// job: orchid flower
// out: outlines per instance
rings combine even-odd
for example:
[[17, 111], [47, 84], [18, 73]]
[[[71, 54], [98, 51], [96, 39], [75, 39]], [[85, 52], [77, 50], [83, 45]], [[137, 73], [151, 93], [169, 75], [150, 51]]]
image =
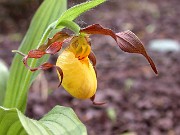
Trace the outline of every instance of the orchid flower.
[[[135, 53], [142, 54], [146, 58], [154, 72], [158, 74], [156, 67], [153, 61], [147, 53], [142, 43], [136, 35], [132, 32], [128, 30], [123, 32], [116, 33], [109, 29], [105, 28], [98, 24], [94, 24], [80, 30], [78, 35], [70, 35], [62, 31], [57, 33], [50, 39], [48, 39], [48, 42], [42, 45], [37, 49], [29, 51], [29, 53], [23, 57], [23, 64], [32, 71], [41, 70], [46, 70], [53, 67], [57, 69], [58, 76], [60, 81], [59, 86], [62, 85], [66, 91], [74, 97], [80, 99], [90, 99], [96, 105], [101, 105], [106, 102], [95, 102], [95, 95], [97, 87], [96, 64], [96, 57], [91, 49], [90, 36], [94, 34], [108, 35], [112, 37], [120, 48], [122, 50], [129, 53]], [[56, 65], [46, 62], [39, 66], [35, 68], [29, 67], [27, 62], [29, 58], [33, 58], [38, 59], [42, 57], [43, 55], [48, 54], [54, 55], [61, 50], [62, 46], [65, 41], [68, 45], [62, 52], [59, 56], [56, 62]]]

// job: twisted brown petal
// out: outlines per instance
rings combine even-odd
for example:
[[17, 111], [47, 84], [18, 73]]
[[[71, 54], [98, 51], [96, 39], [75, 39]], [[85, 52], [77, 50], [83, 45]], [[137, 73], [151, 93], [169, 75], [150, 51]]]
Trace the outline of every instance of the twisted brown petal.
[[29, 50], [28, 57], [29, 58], [36, 58], [36, 59], [40, 58], [45, 54], [47, 54], [43, 51], [37, 50], [31, 50], [30, 52]]
[[25, 57], [24, 55], [23, 61], [24, 65], [32, 71], [35, 71], [39, 69], [46, 70], [47, 67], [47, 70], [49, 66], [51, 66], [50, 69], [52, 66], [45, 63], [36, 68], [29, 67], [27, 62], [28, 58], [33, 58], [38, 59], [42, 57], [42, 56], [46, 54], [50, 54], [54, 55], [56, 53], [61, 49], [63, 42], [54, 42], [56, 43], [52, 43], [45, 51], [39, 50], [38, 49], [29, 51], [29, 52]]
[[97, 71], [95, 65], [96, 67], [96, 59], [95, 54], [91, 51], [88, 57], [92, 63], [96, 76], [97, 78]]
[[56, 33], [52, 38], [49, 38], [47, 43], [42, 45], [38, 48], [38, 50], [45, 51], [52, 43], [57, 42], [62, 42], [66, 39], [70, 37], [67, 33], [61, 32]]
[[61, 76], [61, 80], [58, 86], [59, 88], [61, 84], [63, 79], [63, 72], [61, 68], [57, 66], [54, 65], [54, 66], [57, 70], [60, 76]]
[[61, 84], [63, 79], [63, 72], [61, 68], [57, 66], [50, 63], [48, 63], [46, 62], [39, 66], [35, 68], [29, 67], [27, 63], [27, 56], [23, 58], [23, 62], [27, 68], [33, 72], [37, 70], [47, 70], [54, 67], [55, 68], [56, 68], [58, 72], [61, 77], [61, 80], [58, 86], [59, 88]]
[[92, 63], [93, 67], [96, 66], [96, 59], [95, 54], [91, 51], [88, 57]]
[[32, 71], [41, 70], [47, 70], [53, 67], [55, 67], [59, 73], [61, 77], [61, 80], [59, 86], [61, 85], [63, 77], [63, 73], [60, 67], [57, 66], [50, 63], [48, 63], [46, 62], [39, 66], [34, 68], [29, 66], [27, 62], [28, 60], [28, 58], [33, 58], [38, 59], [42, 57], [43, 55], [47, 54], [51, 54], [53, 55], [58, 52], [62, 48], [62, 44], [67, 41], [69, 41], [69, 38], [71, 38], [68, 34], [61, 32], [59, 32], [57, 33], [53, 36], [54, 37], [50, 39], [49, 38], [47, 43], [39, 47], [38, 49], [29, 51], [27, 55], [25, 55], [20, 52], [16, 51], [18, 53], [24, 56], [23, 61], [24, 65], [30, 70]]
[[48, 63], [46, 62], [39, 66], [35, 68], [29, 67], [27, 63], [27, 57], [24, 57], [23, 60], [23, 62], [28, 69], [32, 71], [41, 70], [46, 70], [52, 68], [54, 65], [50, 63]]
[[39, 66], [38, 69], [42, 70], [46, 70], [52, 68], [54, 65], [50, 63], [45, 62], [45, 63]]
[[47, 53], [45, 54], [54, 54], [58, 52], [58, 50], [59, 52], [62, 46], [63, 42], [55, 42], [53, 43], [47, 48], [45, 52]]

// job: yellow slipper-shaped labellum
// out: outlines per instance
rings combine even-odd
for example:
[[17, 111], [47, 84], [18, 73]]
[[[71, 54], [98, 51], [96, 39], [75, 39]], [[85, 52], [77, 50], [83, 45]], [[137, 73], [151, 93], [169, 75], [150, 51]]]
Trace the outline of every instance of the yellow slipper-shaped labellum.
[[[63, 76], [62, 85], [66, 91], [72, 95], [73, 96], [80, 99], [86, 99], [90, 98], [95, 94], [97, 87], [97, 83], [96, 74], [92, 65], [88, 57], [89, 54], [91, 50], [90, 45], [89, 45], [87, 40], [86, 37], [80, 36], [78, 37], [74, 37], [71, 42], [70, 46], [63, 51], [58, 58], [56, 65], [60, 67], [61, 68], [63, 72]], [[60, 75], [59, 78], [61, 78]]]

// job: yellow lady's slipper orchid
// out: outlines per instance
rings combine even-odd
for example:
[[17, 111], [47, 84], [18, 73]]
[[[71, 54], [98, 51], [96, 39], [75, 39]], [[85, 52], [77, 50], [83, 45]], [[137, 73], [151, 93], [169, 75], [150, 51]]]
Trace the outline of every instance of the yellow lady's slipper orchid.
[[[105, 103], [100, 103], [94, 102], [97, 85], [96, 71], [95, 68], [96, 63], [96, 59], [92, 52], [90, 42], [89, 35], [94, 34], [108, 35], [112, 37], [116, 42], [120, 48], [122, 50], [126, 52], [142, 54], [148, 61], [156, 74], [158, 73], [155, 64], [147, 53], [142, 43], [135, 34], [130, 31], [126, 31], [118, 33], [114, 33], [112, 30], [105, 28], [98, 24], [95, 24], [80, 30], [80, 34], [75, 36], [71, 36], [63, 32], [56, 33], [52, 39], [49, 39], [47, 43], [42, 45], [38, 49], [29, 51], [29, 52], [26, 56], [20, 52], [16, 51], [24, 56], [23, 61], [26, 66], [32, 71], [41, 70], [46, 70], [53, 67], [57, 69], [60, 82], [66, 91], [70, 93], [74, 97], [81, 99], [90, 99], [96, 105], [100, 105]], [[54, 54], [58, 52], [61, 48], [63, 43], [71, 41], [65, 49], [59, 56], [55, 65], [49, 63], [45, 63], [36, 68], [29, 67], [27, 63], [28, 58], [35, 58], [37, 59], [41, 57], [46, 54]]]

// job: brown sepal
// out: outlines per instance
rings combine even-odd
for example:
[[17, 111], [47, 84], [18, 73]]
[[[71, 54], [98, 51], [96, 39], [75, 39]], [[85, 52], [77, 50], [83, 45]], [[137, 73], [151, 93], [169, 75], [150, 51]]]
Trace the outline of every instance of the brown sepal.
[[87, 26], [87, 27], [80, 30], [81, 33], [93, 34], [97, 34], [108, 35], [112, 37], [116, 42], [117, 40], [115, 33], [111, 30], [106, 28], [105, 28], [102, 26], [98, 24], [92, 24], [94, 25]]
[[118, 45], [121, 49], [122, 50], [129, 53], [136, 53], [141, 54], [147, 59], [151, 66], [153, 70], [157, 75], [158, 73], [156, 67], [153, 61], [147, 53], [142, 43], [136, 35], [132, 32], [128, 30], [128, 31], [118, 33], [114, 33], [112, 30], [105, 28], [98, 24], [94, 24], [80, 30], [80, 32], [90, 34], [97, 34], [108, 35], [112, 37], [117, 43]]
[[147, 53], [142, 42], [140, 40], [134, 33], [128, 30], [129, 31], [119, 32], [121, 33], [116, 33], [118, 40], [118, 44], [121, 49], [126, 52], [131, 53], [137, 53], [141, 54], [147, 59], [151, 66], [151, 67], [156, 74], [158, 74], [158, 72], [155, 65], [153, 61]]

